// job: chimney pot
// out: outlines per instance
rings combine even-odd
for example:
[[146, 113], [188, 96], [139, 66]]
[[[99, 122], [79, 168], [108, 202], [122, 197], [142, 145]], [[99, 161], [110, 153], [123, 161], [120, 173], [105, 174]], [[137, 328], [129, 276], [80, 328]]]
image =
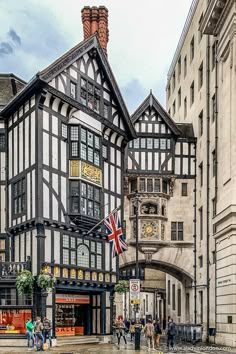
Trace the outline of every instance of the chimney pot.
[[107, 44], [109, 39], [108, 20], [108, 9], [104, 6], [97, 7], [95, 6], [91, 7], [87, 6], [82, 9], [81, 14], [82, 12], [82, 19], [84, 35], [84, 39], [88, 38], [96, 32], [98, 33], [99, 43], [100, 41], [101, 46], [103, 49], [105, 54], [107, 55]]

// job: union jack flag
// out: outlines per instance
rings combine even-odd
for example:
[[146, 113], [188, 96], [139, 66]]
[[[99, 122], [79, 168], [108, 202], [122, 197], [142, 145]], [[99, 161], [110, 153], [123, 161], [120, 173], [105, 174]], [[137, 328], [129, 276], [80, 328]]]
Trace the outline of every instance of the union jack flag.
[[114, 211], [116, 212], [110, 214], [109, 216], [105, 218], [104, 222], [106, 229], [108, 237], [109, 242], [111, 242], [112, 250], [112, 257], [114, 257], [122, 253], [128, 249], [128, 247], [125, 241], [121, 226], [120, 219], [119, 221], [118, 211]]

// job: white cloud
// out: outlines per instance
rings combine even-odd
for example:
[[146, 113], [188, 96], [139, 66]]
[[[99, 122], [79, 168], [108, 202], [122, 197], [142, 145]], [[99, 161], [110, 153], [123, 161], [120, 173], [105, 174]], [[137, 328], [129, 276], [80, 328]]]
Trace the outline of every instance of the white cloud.
[[[146, 92], [145, 97], [151, 88], [164, 105], [166, 79], [167, 73], [191, 3], [191, 0], [167, 0], [163, 1], [157, 0], [118, 0], [90, 0], [21, 0], [11, 0], [11, 2], [1, 2], [0, 9], [1, 32], [6, 34], [11, 26], [21, 38], [22, 46], [14, 67], [9, 66], [15, 61], [7, 59], [2, 66], [5, 71], [21, 73], [28, 79], [45, 66], [71, 47], [83, 39], [83, 34], [81, 18], [81, 10], [85, 5], [92, 6], [105, 5], [109, 11], [109, 23], [110, 39], [108, 45], [108, 57], [117, 81], [123, 89], [124, 97], [132, 88], [132, 82], [139, 82], [139, 93]], [[132, 111], [134, 106], [140, 104], [140, 93], [135, 100], [135, 94], [131, 93], [132, 101], [129, 105]], [[30, 65], [26, 66], [28, 57]]]

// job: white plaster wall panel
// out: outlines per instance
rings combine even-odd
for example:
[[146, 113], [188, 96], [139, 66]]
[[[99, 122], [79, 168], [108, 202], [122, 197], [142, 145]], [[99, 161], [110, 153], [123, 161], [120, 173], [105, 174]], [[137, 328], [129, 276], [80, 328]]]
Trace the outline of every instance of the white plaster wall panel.
[[[13, 118], [11, 117], [8, 122], [8, 127], [11, 127], [12, 125]], [[4, 124], [2, 124], [1, 128], [4, 128]]]
[[121, 169], [117, 168], [116, 169], [116, 184], [117, 182], [116, 189], [116, 193], [120, 194], [121, 192]]
[[23, 171], [23, 123], [22, 121], [19, 125], [19, 173]]
[[180, 174], [180, 158], [175, 158], [175, 174]]
[[115, 208], [115, 197], [111, 195], [110, 198], [110, 211], [109, 212], [113, 211]]
[[13, 173], [12, 160], [12, 152], [11, 154], [12, 150], [12, 131], [10, 131], [8, 135], [8, 148], [9, 154], [8, 161], [9, 167], [8, 165], [9, 174], [9, 178], [12, 178]]
[[10, 183], [8, 190], [8, 203], [9, 207], [8, 212], [8, 221], [10, 227], [12, 224], [11, 220], [12, 216], [12, 186]]
[[46, 235], [45, 242], [45, 260], [46, 262], [50, 262], [52, 261], [51, 256], [51, 230], [47, 229], [45, 229], [45, 237]]
[[161, 133], [165, 134], [166, 128], [165, 124], [161, 124]]
[[94, 70], [92, 64], [90, 63], [88, 67], [88, 73], [87, 73], [89, 77], [93, 79], [94, 81]]
[[13, 122], [15, 123], [17, 120], [17, 112], [15, 112], [13, 116]]
[[32, 173], [32, 194], [31, 198], [32, 202], [32, 218], [36, 217], [35, 216], [35, 205], [36, 197], [35, 199], [36, 192], [35, 187], [36, 189], [35, 173], [35, 170], [33, 170]]
[[16, 219], [16, 224], [20, 224], [21, 222], [21, 217], [20, 217]]
[[145, 123], [141, 123], [141, 132], [146, 132], [146, 124]]
[[69, 71], [71, 76], [77, 80], [78, 75], [76, 71], [72, 68], [70, 68]]
[[63, 83], [62, 79], [59, 75], [58, 77], [58, 90], [63, 93], [65, 94], [65, 87]]
[[43, 213], [44, 217], [49, 219], [49, 214], [50, 216], [49, 211], [49, 189], [45, 184], [44, 182], [43, 184]]
[[105, 243], [105, 268], [106, 271], [110, 271], [110, 253], [111, 255], [110, 247], [110, 243]]
[[159, 133], [159, 125], [157, 123], [154, 127], [155, 133]]
[[32, 274], [35, 275], [37, 274], [37, 239], [36, 234], [37, 236], [37, 232], [38, 231], [34, 230], [32, 232]]
[[169, 172], [172, 168], [172, 158], [168, 160], [168, 170]]
[[104, 82], [104, 83], [103, 87], [107, 89], [108, 90], [109, 90], [109, 86], [108, 86], [107, 82]]
[[27, 232], [26, 233], [26, 257], [31, 255], [31, 232], [29, 231]]
[[101, 85], [101, 75], [99, 73], [97, 76], [97, 83]]
[[[105, 320], [106, 326], [106, 333], [110, 333], [110, 320], [111, 322], [110, 317], [110, 308], [109, 308], [107, 309], [106, 310], [106, 322]], [[108, 306], [109, 302], [108, 303], [107, 301], [106, 306]]]
[[43, 177], [48, 183], [49, 181], [49, 171], [48, 171], [44, 169], [43, 172]]
[[[135, 159], [139, 164], [139, 152], [135, 152], [134, 155]], [[136, 169], [136, 166], [134, 166], [134, 169]]]
[[148, 152], [148, 170], [152, 170], [152, 153], [150, 152]]
[[13, 131], [14, 141], [14, 171], [13, 176], [16, 176], [18, 173], [18, 130], [16, 126]]
[[183, 174], [188, 174], [188, 158], [183, 158]]
[[53, 214], [52, 217], [53, 215], [53, 220], [58, 220], [58, 202], [54, 195], [53, 194], [52, 199], [53, 210]]
[[20, 252], [20, 261], [23, 262], [25, 261], [25, 252], [24, 254], [25, 246], [25, 235], [24, 233], [20, 235], [20, 245], [21, 243]]
[[119, 119], [118, 113], [113, 120], [113, 122], [112, 123], [118, 127], [119, 126], [118, 117]]
[[6, 205], [6, 201], [5, 199], [6, 197], [5, 186], [1, 185], [1, 215], [0, 214], [1, 225], [0, 232], [3, 233], [5, 232], [6, 222], [6, 213], [5, 209]]
[[36, 142], [35, 137], [35, 114], [34, 110], [31, 114], [31, 167], [35, 162], [35, 140]]
[[139, 123], [135, 123], [134, 125], [136, 132], [139, 132]]
[[18, 262], [19, 262], [19, 235], [16, 235], [15, 238], [15, 261]]
[[61, 222], [65, 222], [65, 217], [63, 211], [61, 209]]
[[67, 113], [68, 104], [64, 103], [62, 106], [61, 111], [61, 115], [62, 115], [66, 117]]
[[107, 101], [110, 101], [110, 96], [105, 90], [103, 95], [104, 97]]
[[60, 232], [56, 231], [54, 231], [54, 257], [55, 263], [60, 264]]
[[109, 197], [107, 193], [104, 193], [104, 212], [106, 217], [109, 213], [109, 207], [108, 205], [109, 201]]
[[49, 85], [53, 87], [54, 89], [55, 87], [55, 77], [54, 79], [50, 81]]
[[49, 135], [45, 132], [43, 132], [43, 162], [45, 165], [49, 165]]
[[180, 155], [181, 151], [181, 145], [178, 141], [175, 146], [175, 153], [178, 155]]
[[20, 119], [23, 115], [23, 106], [21, 106], [19, 110], [19, 117]]
[[116, 198], [116, 207], [120, 207], [121, 205], [121, 199], [120, 198]]
[[29, 166], [29, 137], [30, 139], [29, 134], [29, 117], [28, 115], [25, 119], [25, 152], [24, 150], [25, 154], [25, 168], [26, 170]]
[[141, 152], [141, 169], [144, 170], [146, 169], [146, 153], [145, 152]]
[[[77, 124], [81, 123], [79, 121], [83, 122], [85, 126], [89, 128], [90, 130], [94, 130], [96, 133], [101, 132], [101, 122], [93, 118], [89, 115], [81, 111], [75, 111], [69, 121], [71, 125], [72, 124]], [[73, 118], [74, 117], [76, 118]]]
[[191, 158], [191, 164], [190, 169], [191, 169], [190, 173], [191, 175], [195, 175], [195, 165], [194, 158]]
[[58, 195], [58, 175], [54, 173], [52, 175], [52, 186], [53, 188], [56, 192]]
[[65, 177], [61, 177], [61, 201], [66, 211], [67, 211], [67, 185], [67, 181]]
[[112, 266], [113, 272], [116, 272], [117, 267], [116, 266], [116, 257], [112, 257]]
[[58, 119], [57, 117], [52, 115], [52, 133], [56, 135], [58, 135]]
[[117, 166], [121, 166], [121, 151], [117, 150], [116, 151], [116, 159], [117, 157], [116, 162]]
[[0, 170], [1, 168], [0, 174], [0, 178], [3, 182], [6, 178], [6, 154], [2, 152], [0, 154], [1, 163]]
[[85, 73], [85, 67], [83, 61], [81, 61], [80, 70], [82, 73]]
[[183, 153], [184, 155], [188, 155], [188, 143], [184, 143], [182, 144], [183, 146]]
[[109, 188], [109, 181], [108, 176], [109, 166], [107, 162], [104, 162], [104, 188], [107, 189]]
[[43, 113], [43, 129], [47, 131], [49, 131], [49, 114], [48, 112], [44, 110]]
[[128, 169], [132, 169], [132, 161], [130, 157], [128, 157]]
[[29, 102], [28, 100], [25, 104], [24, 109], [26, 114], [28, 112], [29, 108]]
[[115, 170], [114, 166], [110, 165], [110, 190], [113, 192], [115, 192]]
[[[4, 122], [0, 122], [0, 129], [4, 129], [5, 127], [5, 126]], [[8, 125], [9, 126], [10, 126], [9, 122]], [[10, 121], [10, 120], [9, 119], [9, 121]]]
[[54, 137], [52, 137], [52, 167], [55, 167], [53, 168], [58, 169], [58, 139]]
[[115, 162], [115, 151], [113, 147], [110, 147], [110, 162], [114, 164]]
[[63, 141], [61, 141], [61, 169], [63, 172], [67, 172], [67, 143]]

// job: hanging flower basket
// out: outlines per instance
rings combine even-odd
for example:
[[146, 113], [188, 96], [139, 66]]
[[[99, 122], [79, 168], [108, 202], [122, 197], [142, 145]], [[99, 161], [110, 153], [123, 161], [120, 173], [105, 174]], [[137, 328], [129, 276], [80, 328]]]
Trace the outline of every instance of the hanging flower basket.
[[42, 290], [49, 291], [53, 288], [56, 281], [55, 277], [50, 273], [46, 273], [42, 272], [38, 277], [37, 282], [38, 287], [42, 289]]
[[16, 287], [19, 294], [20, 295], [28, 294], [32, 294], [33, 290], [34, 279], [32, 273], [28, 270], [24, 270], [19, 273], [18, 274], [16, 278]]
[[124, 280], [120, 280], [115, 286], [114, 290], [119, 294], [127, 293], [129, 291], [129, 287], [128, 282]]

